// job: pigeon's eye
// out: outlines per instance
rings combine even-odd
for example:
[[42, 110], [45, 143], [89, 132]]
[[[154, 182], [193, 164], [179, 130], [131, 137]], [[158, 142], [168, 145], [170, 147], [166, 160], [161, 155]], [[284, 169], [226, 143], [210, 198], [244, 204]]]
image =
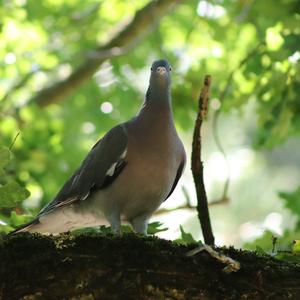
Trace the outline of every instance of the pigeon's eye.
[[153, 68], [151, 66], [151, 71], [153, 71]]
[[172, 68], [170, 66], [169, 71], [172, 71]]

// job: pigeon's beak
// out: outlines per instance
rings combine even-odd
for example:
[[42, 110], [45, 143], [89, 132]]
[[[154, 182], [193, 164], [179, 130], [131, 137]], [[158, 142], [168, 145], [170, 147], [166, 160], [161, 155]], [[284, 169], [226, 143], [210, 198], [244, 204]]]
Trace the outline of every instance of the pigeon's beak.
[[167, 71], [165, 67], [159, 66], [158, 68], [157, 66], [156, 72], [160, 74], [160, 75], [164, 75]]

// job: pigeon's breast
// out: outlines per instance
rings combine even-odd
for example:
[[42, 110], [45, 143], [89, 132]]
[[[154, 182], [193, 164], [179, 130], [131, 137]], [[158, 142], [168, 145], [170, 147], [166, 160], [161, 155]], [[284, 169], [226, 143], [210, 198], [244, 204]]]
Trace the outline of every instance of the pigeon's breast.
[[162, 169], [160, 170], [156, 167], [160, 163], [160, 158], [149, 157], [145, 160], [136, 157], [134, 160], [128, 160], [128, 164], [114, 184], [106, 190], [103, 191], [114, 205], [114, 207], [118, 207], [120, 213], [128, 219], [131, 219], [141, 214], [149, 212], [149, 216], [157, 209], [167, 196], [170, 191], [175, 178], [175, 168], [171, 166], [162, 165]]
[[168, 196], [173, 186], [181, 158], [181, 143], [174, 128], [169, 128], [161, 126], [161, 130], [156, 131], [154, 126], [145, 128], [135, 127], [142, 130], [136, 130], [129, 134], [126, 156], [125, 159], [126, 165], [120, 174], [112, 184], [106, 188], [100, 190], [95, 198], [102, 211], [109, 215], [113, 212], [117, 211], [127, 219], [130, 220], [142, 214], [151, 215], [161, 204]]
[[179, 150], [174, 140], [177, 136], [170, 136], [173, 132], [166, 133], [162, 132], [158, 136], [146, 131], [144, 135], [140, 136], [135, 135], [128, 143], [127, 161], [127, 165], [120, 176], [120, 181], [119, 187], [122, 187], [120, 191], [116, 191], [117, 196], [122, 213], [130, 219], [140, 214], [149, 212], [150, 216], [154, 212], [167, 197], [173, 185], [178, 167], [179, 155]]

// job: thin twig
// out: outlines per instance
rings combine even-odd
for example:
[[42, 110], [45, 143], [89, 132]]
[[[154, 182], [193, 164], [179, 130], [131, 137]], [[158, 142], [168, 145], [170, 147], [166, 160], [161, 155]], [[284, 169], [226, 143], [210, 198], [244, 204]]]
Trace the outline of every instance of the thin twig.
[[205, 243], [212, 245], [214, 244], [214, 238], [211, 225], [209, 214], [207, 197], [204, 183], [203, 172], [203, 164], [201, 158], [201, 126], [204, 119], [208, 111], [209, 90], [211, 83], [211, 76], [206, 74], [204, 81], [204, 85], [202, 89], [199, 98], [199, 104], [197, 117], [196, 119], [193, 137], [192, 150], [191, 166], [196, 189], [197, 199], [197, 207], [198, 215], [202, 230]]
[[9, 145], [9, 150], [13, 150], [12, 149], [17, 139], [20, 134], [20, 132], [18, 132], [14, 138], [10, 146]]
[[238, 271], [240, 268], [241, 267], [239, 262], [223, 254], [218, 252], [208, 245], [202, 245], [186, 253], [186, 256], [191, 257], [189, 256], [193, 256], [198, 253], [204, 251], [208, 252], [210, 256], [214, 258], [220, 262], [226, 264], [226, 266], [223, 270], [223, 272], [228, 273], [230, 273]]
[[[194, 211], [197, 207], [193, 205], [189, 202], [187, 201], [185, 204], [177, 206], [173, 208], [162, 208], [156, 211], [155, 211], [154, 215], [159, 215], [172, 212], [174, 211], [183, 210], [189, 210]], [[210, 207], [214, 206], [228, 203], [229, 199], [227, 198], [223, 198], [225, 199], [219, 199], [214, 201], [210, 201], [208, 204], [208, 207]]]
[[182, 210], [180, 209], [190, 210], [195, 211], [193, 210], [197, 207], [187, 204], [183, 204], [185, 205], [176, 206], [178, 207], [168, 209], [166, 208], [162, 208], [158, 210], [153, 214], [155, 215], [159, 215], [172, 212], [175, 211]]

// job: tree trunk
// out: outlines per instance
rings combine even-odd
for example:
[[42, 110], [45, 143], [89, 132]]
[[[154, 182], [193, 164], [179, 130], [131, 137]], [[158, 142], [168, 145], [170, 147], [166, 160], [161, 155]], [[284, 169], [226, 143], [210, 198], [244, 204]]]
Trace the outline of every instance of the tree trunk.
[[206, 253], [200, 253], [189, 258], [185, 255], [187, 251], [193, 249], [197, 245], [180, 246], [168, 241], [152, 237], [139, 237], [133, 234], [126, 234], [121, 237], [109, 235], [84, 234], [76, 236], [66, 234], [55, 237], [24, 233], [0, 238], [0, 299], [104, 299], [190, 299], [300, 299], [300, 266], [276, 260], [270, 257], [258, 256], [253, 252], [222, 248], [217, 250], [241, 262], [241, 269], [235, 273], [227, 274], [222, 271], [224, 265], [217, 262]]

